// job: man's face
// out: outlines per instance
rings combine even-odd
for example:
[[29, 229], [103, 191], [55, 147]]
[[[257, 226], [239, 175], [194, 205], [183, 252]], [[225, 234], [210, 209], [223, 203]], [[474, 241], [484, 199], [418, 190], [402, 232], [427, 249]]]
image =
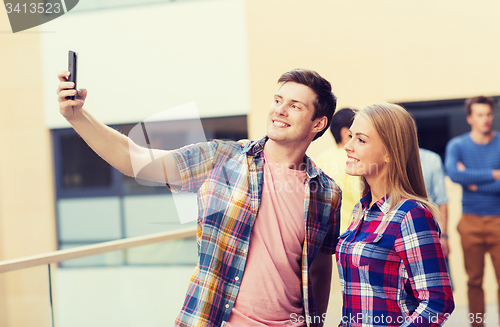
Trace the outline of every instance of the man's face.
[[274, 101], [269, 110], [267, 134], [270, 139], [278, 143], [295, 144], [300, 144], [304, 142], [310, 143], [315, 134], [323, 128], [318, 129], [318, 124], [322, 118], [318, 118], [313, 121], [311, 120], [314, 114], [315, 109], [314, 104], [317, 96], [313, 90], [305, 85], [292, 82], [288, 82], [283, 84], [274, 97]]
[[471, 104], [471, 114], [467, 116], [467, 122], [471, 127], [472, 131], [479, 132], [483, 134], [487, 134], [491, 132], [492, 128], [493, 118], [493, 112], [491, 107], [487, 104], [477, 103]]

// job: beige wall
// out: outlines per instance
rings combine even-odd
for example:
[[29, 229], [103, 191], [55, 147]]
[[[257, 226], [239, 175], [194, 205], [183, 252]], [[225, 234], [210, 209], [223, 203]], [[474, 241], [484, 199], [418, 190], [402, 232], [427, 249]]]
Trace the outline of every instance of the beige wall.
[[[0, 82], [0, 260], [9, 259], [52, 251], [56, 249], [55, 234], [53, 179], [51, 161], [50, 134], [44, 124], [41, 76], [41, 63], [39, 45], [39, 35], [35, 29], [15, 34], [10, 33], [10, 27], [5, 10], [0, 10], [0, 61], [1, 65]], [[49, 326], [50, 318], [47, 267], [38, 267], [0, 275], [0, 327], [21, 326]]]
[[[500, 67], [498, 63], [500, 31], [497, 25], [500, 2], [489, 0], [478, 4], [463, 0], [403, 2], [385, 0], [379, 1], [356, 0], [352, 1], [248, 0], [247, 9], [251, 98], [250, 137], [255, 138], [265, 134], [265, 112], [269, 106], [276, 87], [276, 81], [283, 72], [298, 67], [310, 68], [316, 70], [330, 81], [338, 98], [339, 107], [352, 106], [360, 108], [379, 101], [410, 101], [457, 98], [480, 94], [495, 95], [500, 93]], [[313, 142], [309, 154], [314, 155], [333, 142], [333, 137]]]

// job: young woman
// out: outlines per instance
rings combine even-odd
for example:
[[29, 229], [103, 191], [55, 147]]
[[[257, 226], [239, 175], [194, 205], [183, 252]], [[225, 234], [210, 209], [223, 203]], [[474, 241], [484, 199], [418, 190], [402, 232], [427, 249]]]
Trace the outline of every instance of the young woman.
[[409, 113], [398, 105], [384, 103], [370, 106], [358, 112], [350, 130], [350, 140], [344, 147], [348, 156], [346, 173], [363, 178], [365, 194], [353, 211], [353, 219], [347, 231], [341, 235], [337, 247], [336, 256], [343, 294], [343, 309], [341, 326], [441, 326], [454, 309], [453, 296], [439, 238], [440, 231], [435, 218], [438, 212], [427, 198], [420, 162], [415, 124]]

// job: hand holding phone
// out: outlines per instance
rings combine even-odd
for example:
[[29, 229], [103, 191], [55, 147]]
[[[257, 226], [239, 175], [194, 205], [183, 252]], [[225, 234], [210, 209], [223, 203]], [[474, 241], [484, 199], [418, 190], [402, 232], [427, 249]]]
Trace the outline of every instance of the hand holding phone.
[[77, 71], [77, 53], [69, 50], [68, 70], [65, 70], [58, 73], [59, 84], [57, 90], [59, 106], [60, 112], [68, 121], [74, 119], [76, 114], [81, 111], [87, 96], [87, 90], [83, 88], [78, 91], [76, 87]]
[[[68, 70], [70, 73], [69, 78], [68, 76], [68, 81], [74, 83], [74, 89], [77, 90], [76, 84], [77, 80], [77, 52], [71, 51], [69, 51], [68, 62]], [[75, 100], [77, 99], [77, 95], [76, 94], [73, 96], [69, 96], [65, 98], [71, 100]]]

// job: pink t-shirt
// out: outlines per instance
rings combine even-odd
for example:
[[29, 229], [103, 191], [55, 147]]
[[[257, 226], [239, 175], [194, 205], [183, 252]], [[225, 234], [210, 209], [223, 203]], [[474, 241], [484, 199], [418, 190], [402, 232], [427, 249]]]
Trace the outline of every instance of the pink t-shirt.
[[264, 156], [264, 176], [261, 203], [251, 234], [248, 255], [244, 273], [237, 298], [226, 326], [234, 327], [249, 326], [305, 326], [305, 324], [292, 323], [292, 318], [304, 315], [302, 291], [301, 286], [301, 269], [302, 247], [305, 237], [304, 204], [306, 172], [290, 169]]

